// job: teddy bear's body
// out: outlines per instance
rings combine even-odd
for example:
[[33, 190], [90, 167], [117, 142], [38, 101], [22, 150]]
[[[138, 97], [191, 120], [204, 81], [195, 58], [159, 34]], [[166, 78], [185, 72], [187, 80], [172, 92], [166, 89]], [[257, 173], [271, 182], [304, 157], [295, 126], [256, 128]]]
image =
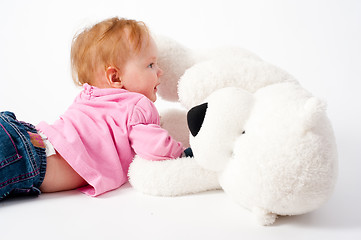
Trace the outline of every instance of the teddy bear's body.
[[[272, 224], [278, 215], [291, 215], [302, 214], [316, 209], [330, 197], [335, 184], [337, 169], [337, 156], [335, 140], [330, 122], [327, 117], [325, 104], [303, 88], [291, 75], [275, 66], [263, 61], [254, 54], [242, 49], [233, 48], [199, 54], [195, 54], [169, 39], [158, 42], [160, 52], [159, 64], [167, 72], [162, 81], [165, 83], [159, 93], [168, 100], [179, 101], [187, 110], [196, 111], [201, 110], [202, 114], [192, 114], [192, 118], [202, 116], [201, 122], [191, 128], [190, 142], [194, 155], [194, 159], [182, 158], [160, 162], [147, 161], [136, 157], [129, 170], [130, 183], [138, 190], [148, 194], [172, 196], [222, 188], [233, 200], [254, 212], [261, 224], [266, 225]], [[172, 126], [172, 133], [175, 138], [184, 139], [185, 112], [179, 111], [176, 119], [163, 116], [163, 120], [173, 119], [171, 123], [166, 121], [163, 127]], [[182, 125], [178, 133], [176, 124]]]

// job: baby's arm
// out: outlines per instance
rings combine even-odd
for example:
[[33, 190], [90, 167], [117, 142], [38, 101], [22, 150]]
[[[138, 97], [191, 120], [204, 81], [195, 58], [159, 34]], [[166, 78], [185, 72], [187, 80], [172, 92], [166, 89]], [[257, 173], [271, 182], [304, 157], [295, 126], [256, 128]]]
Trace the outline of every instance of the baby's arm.
[[137, 155], [145, 159], [159, 161], [159, 160], [174, 159], [182, 156], [184, 149], [182, 143], [172, 138], [168, 131], [160, 126], [160, 119], [159, 114], [154, 104], [150, 100], [143, 96], [137, 103], [130, 117], [128, 124], [129, 128], [128, 129], [129, 139], [131, 146]]
[[150, 160], [159, 160], [174, 159], [182, 156], [184, 149], [183, 145], [172, 138], [167, 131], [156, 124], [139, 124], [131, 126], [129, 134], [129, 138], [131, 145], [134, 150], [136, 154], [145, 159]]
[[[128, 174], [130, 182], [134, 188], [141, 192], [149, 194], [167, 196], [172, 196], [198, 192], [220, 188], [217, 173], [206, 170], [201, 168], [193, 158], [179, 156], [190, 156], [191, 152], [190, 149], [186, 150], [184, 155], [182, 154], [184, 150], [182, 144], [173, 139], [166, 130], [159, 126], [159, 115], [151, 115], [151, 111], [146, 111], [142, 108], [138, 108], [133, 114], [130, 122], [129, 137], [131, 145], [137, 155], [134, 159], [130, 166]], [[146, 125], [147, 119], [152, 119], [153, 123]], [[159, 160], [157, 161], [148, 161], [150, 160]]]

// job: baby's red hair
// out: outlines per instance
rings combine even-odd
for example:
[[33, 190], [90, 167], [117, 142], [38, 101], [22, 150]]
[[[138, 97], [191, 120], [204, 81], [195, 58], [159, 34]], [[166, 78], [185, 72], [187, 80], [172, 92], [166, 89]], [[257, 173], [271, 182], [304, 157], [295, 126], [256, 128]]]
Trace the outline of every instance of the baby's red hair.
[[71, 66], [73, 81], [78, 85], [82, 85], [85, 83], [91, 84], [95, 82], [95, 78], [100, 71], [104, 71], [110, 66], [116, 67], [122, 72], [122, 66], [132, 54], [137, 54], [140, 50], [144, 40], [148, 41], [150, 35], [147, 27], [143, 22], [114, 17], [98, 23], [91, 27], [85, 29], [80, 33], [75, 35], [72, 42], [71, 51]]

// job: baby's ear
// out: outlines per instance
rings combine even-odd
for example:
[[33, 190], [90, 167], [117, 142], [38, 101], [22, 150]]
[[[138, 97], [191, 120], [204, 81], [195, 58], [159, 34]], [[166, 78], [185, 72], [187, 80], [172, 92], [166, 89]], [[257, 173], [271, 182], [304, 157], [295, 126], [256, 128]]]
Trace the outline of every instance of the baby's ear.
[[122, 88], [123, 85], [121, 79], [119, 71], [114, 67], [111, 66], [107, 68], [105, 73], [107, 81], [110, 86], [114, 88]]

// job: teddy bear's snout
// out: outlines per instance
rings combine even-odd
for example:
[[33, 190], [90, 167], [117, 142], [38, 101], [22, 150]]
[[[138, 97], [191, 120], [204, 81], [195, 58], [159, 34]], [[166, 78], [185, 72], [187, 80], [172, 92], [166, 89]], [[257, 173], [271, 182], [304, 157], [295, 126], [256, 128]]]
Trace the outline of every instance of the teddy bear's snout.
[[203, 103], [203, 104], [196, 106], [189, 110], [187, 114], [187, 119], [188, 127], [191, 133], [194, 137], [197, 135], [201, 128], [203, 123], [208, 106], [208, 103]]

